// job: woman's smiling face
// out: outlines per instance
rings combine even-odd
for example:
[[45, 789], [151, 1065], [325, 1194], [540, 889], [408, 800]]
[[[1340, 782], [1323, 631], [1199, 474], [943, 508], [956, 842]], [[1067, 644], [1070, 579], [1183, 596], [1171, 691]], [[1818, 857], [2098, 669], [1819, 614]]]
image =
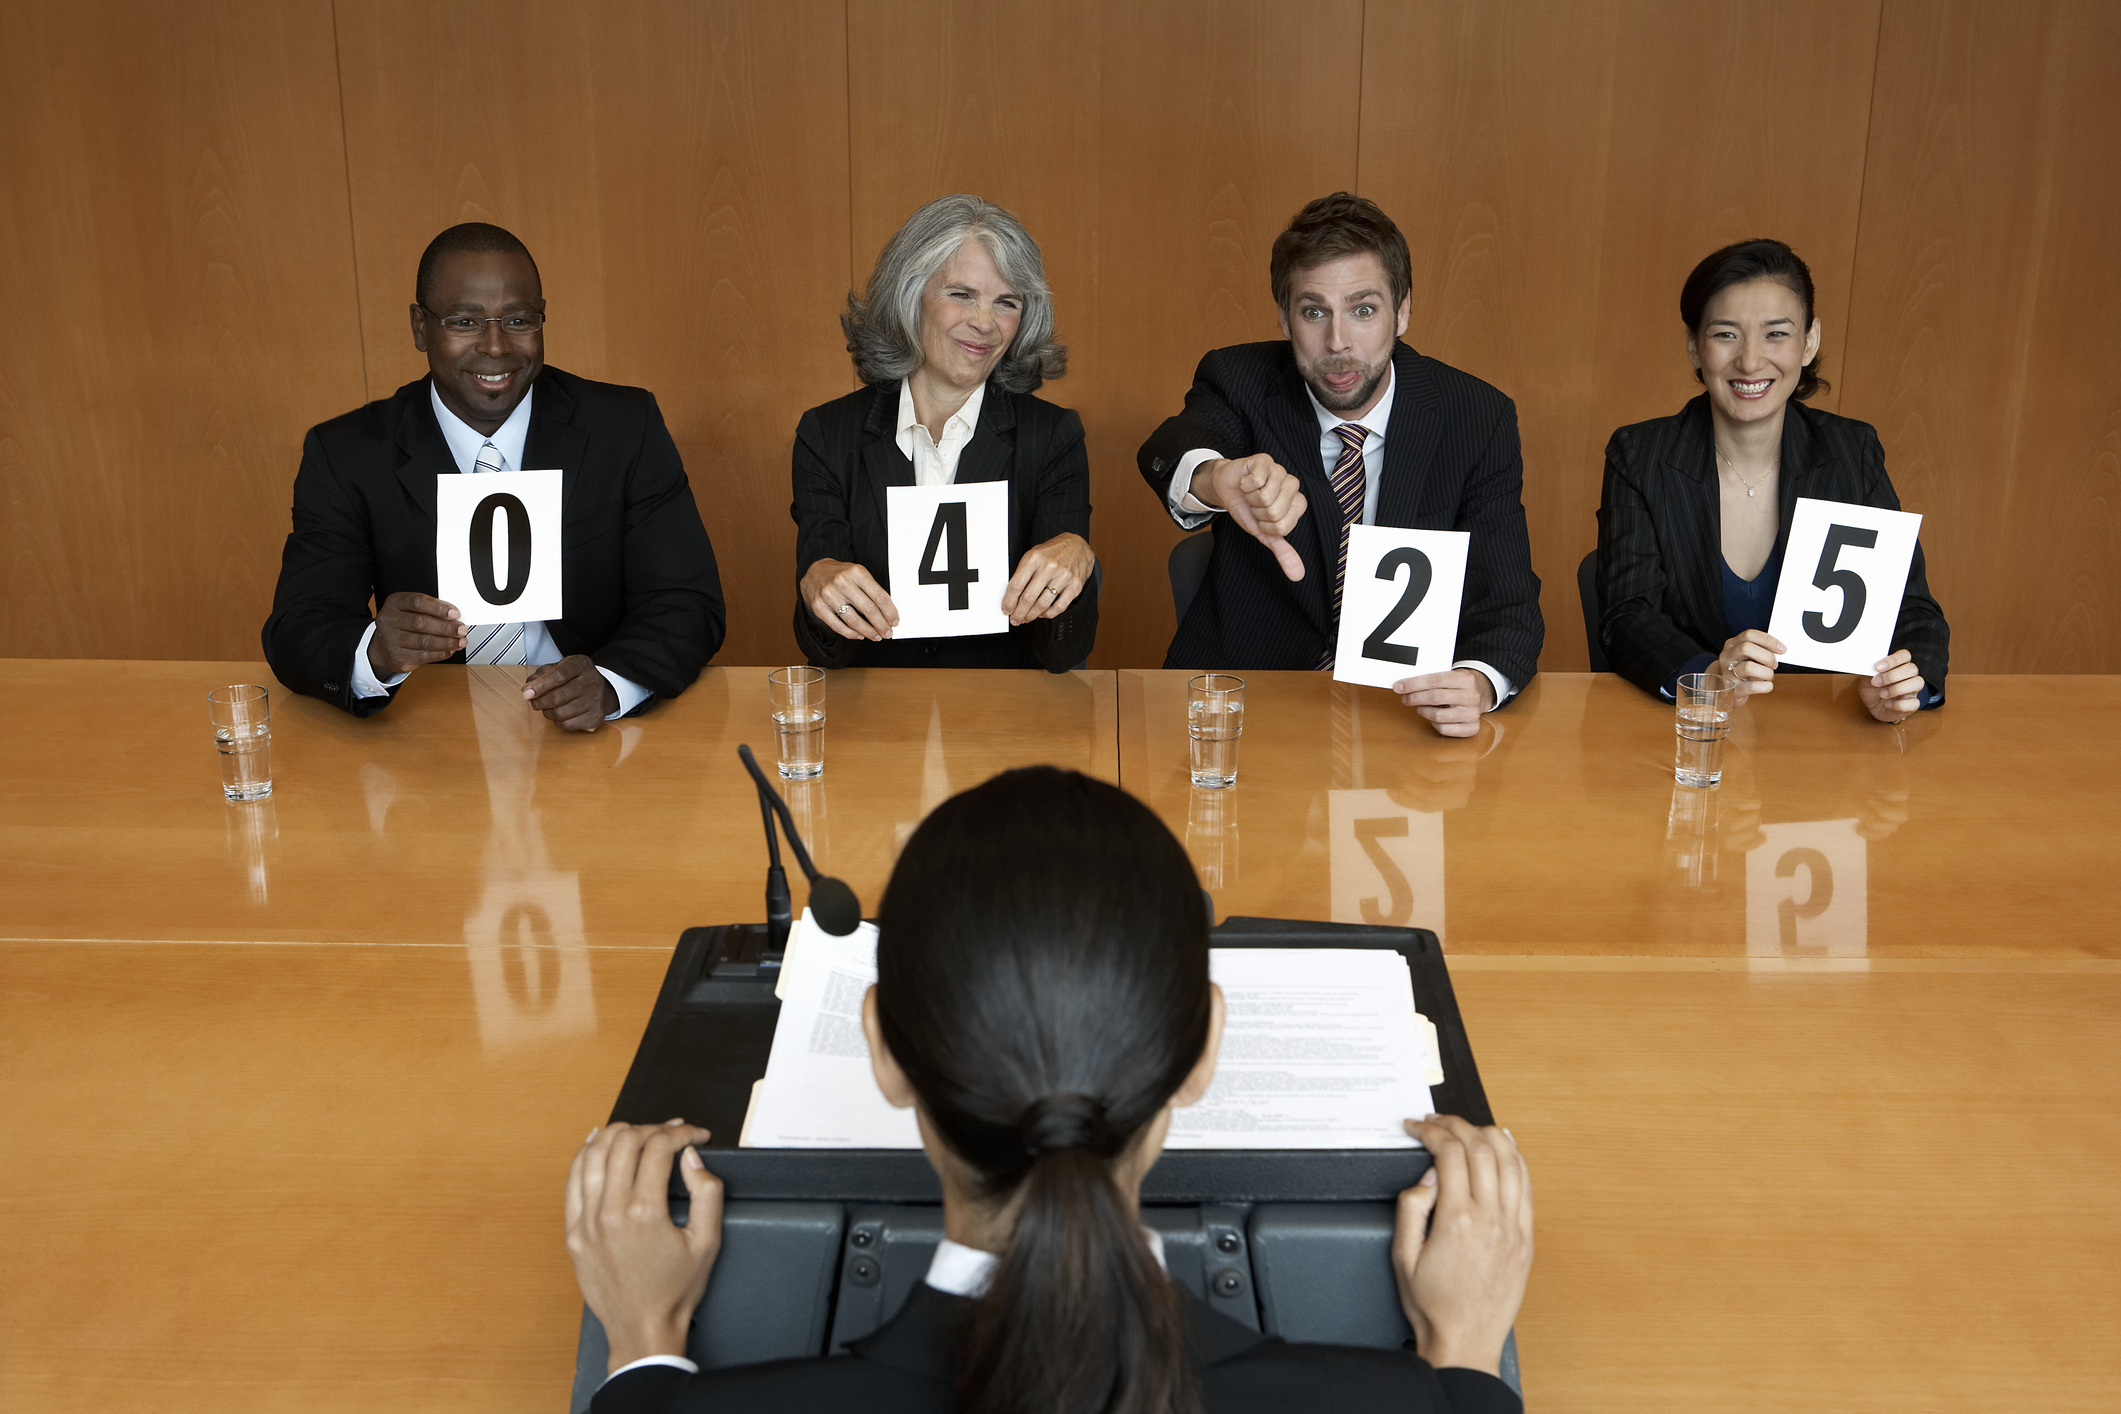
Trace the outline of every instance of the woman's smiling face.
[[1796, 388], [1803, 368], [1818, 352], [1821, 331], [1816, 318], [1807, 322], [1801, 297], [1778, 280], [1756, 279], [1726, 287], [1710, 299], [1704, 309], [1700, 328], [1687, 336], [1687, 353], [1695, 368], [1700, 371], [1713, 406], [1728, 419], [1752, 423], [1779, 415]]

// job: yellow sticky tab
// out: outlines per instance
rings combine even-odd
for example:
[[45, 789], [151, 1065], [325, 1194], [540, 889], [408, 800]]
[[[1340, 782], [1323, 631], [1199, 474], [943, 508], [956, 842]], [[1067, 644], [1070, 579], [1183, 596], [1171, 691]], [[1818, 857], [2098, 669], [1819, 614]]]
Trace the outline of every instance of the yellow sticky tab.
[[1430, 1087], [1441, 1086], [1445, 1081], [1440, 1051], [1440, 1039], [1436, 1027], [1429, 1019], [1417, 1012], [1416, 1019], [1420, 1024], [1426, 1041], [1425, 1082]]

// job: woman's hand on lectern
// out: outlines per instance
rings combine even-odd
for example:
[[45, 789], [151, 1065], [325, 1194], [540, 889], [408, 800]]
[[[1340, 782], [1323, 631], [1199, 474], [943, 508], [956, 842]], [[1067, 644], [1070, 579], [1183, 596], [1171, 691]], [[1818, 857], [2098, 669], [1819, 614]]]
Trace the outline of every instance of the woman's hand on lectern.
[[1399, 1197], [1391, 1256], [1403, 1309], [1416, 1333], [1419, 1354], [1433, 1366], [1472, 1368], [1499, 1375], [1502, 1350], [1524, 1296], [1533, 1253], [1533, 1219], [1529, 1171], [1511, 1136], [1499, 1128], [1480, 1129], [1454, 1116], [1432, 1116], [1428, 1121], [1407, 1121], [1407, 1129], [1431, 1152], [1431, 1171]]
[[[692, 1146], [709, 1138], [708, 1131], [674, 1119], [661, 1126], [613, 1124], [593, 1132], [575, 1157], [566, 1183], [565, 1220], [567, 1245], [584, 1299], [603, 1325], [609, 1344], [610, 1372], [653, 1354], [684, 1355], [691, 1316], [703, 1296], [721, 1243], [723, 1184], [702, 1165]], [[670, 1219], [667, 1188], [672, 1162], [677, 1161], [691, 1200], [687, 1224], [681, 1229]]]

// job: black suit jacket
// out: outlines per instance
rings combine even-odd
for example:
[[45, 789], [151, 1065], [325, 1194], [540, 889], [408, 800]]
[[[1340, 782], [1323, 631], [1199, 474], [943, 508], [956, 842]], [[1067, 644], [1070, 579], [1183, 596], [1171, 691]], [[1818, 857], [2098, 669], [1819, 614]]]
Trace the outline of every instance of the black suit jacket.
[[[791, 514], [797, 525], [796, 580], [821, 558], [859, 563], [889, 592], [887, 487], [916, 485], [914, 466], [895, 441], [901, 384], [873, 385], [806, 412], [800, 420], [793, 453]], [[1000, 480], [1009, 482], [1009, 563], [1013, 569], [1028, 549], [1066, 531], [1089, 539], [1088, 463], [1079, 415], [1029, 394], [1008, 393], [989, 383], [973, 435], [960, 454], [955, 483]], [[1061, 673], [1082, 662], [1095, 642], [1099, 584], [1093, 580], [1064, 613], [998, 634], [878, 643], [842, 637], [817, 619], [796, 594], [794, 632], [810, 663], [820, 666], [1039, 667]]]
[[[952, 1379], [957, 1332], [971, 1303], [922, 1284], [916, 1287], [897, 1316], [869, 1337], [852, 1343], [850, 1356], [780, 1361], [689, 1375], [673, 1366], [642, 1367], [607, 1382], [592, 1400], [591, 1414], [659, 1414], [670, 1411], [844, 1414], [954, 1414]], [[1522, 1402], [1500, 1379], [1473, 1370], [1433, 1368], [1409, 1352], [1352, 1347], [1292, 1344], [1253, 1331], [1185, 1296], [1194, 1349], [1203, 1360], [1203, 1401], [1208, 1414], [1264, 1414], [1268, 1411], [1334, 1411], [1338, 1414], [1521, 1414]]]
[[[726, 617], [716, 563], [678, 454], [653, 397], [647, 390], [586, 380], [546, 366], [536, 383], [523, 468], [563, 470], [563, 618], [547, 625], [562, 655], [582, 654], [659, 696], [675, 696], [692, 684], [725, 637]], [[348, 680], [354, 652], [372, 617], [369, 606], [400, 590], [435, 595], [436, 475], [459, 473], [434, 413], [426, 378], [311, 430], [306, 436], [274, 606], [262, 632], [264, 655], [283, 684], [364, 717], [382, 709], [391, 698], [354, 698]]]
[[[1720, 501], [1710, 408], [1704, 393], [1674, 416], [1621, 427], [1609, 439], [1599, 517], [1598, 576], [1602, 640], [1615, 672], [1655, 694], [1671, 674], [1691, 658], [1719, 652], [1728, 638], [1723, 603]], [[1781, 440], [1778, 545], [1787, 542], [1797, 498], [1804, 497], [1899, 510], [1898, 500], [1885, 470], [1880, 440], [1872, 426], [1792, 402], [1787, 404]], [[1926, 583], [1924, 555], [1917, 541], [1891, 647], [1908, 648], [1926, 685], [1941, 700], [1948, 663], [1949, 628]]]
[[[1161, 502], [1185, 452], [1207, 447], [1230, 459], [1264, 452], [1299, 479], [1309, 509], [1288, 538], [1305, 562], [1305, 579], [1290, 583], [1267, 547], [1243, 532], [1218, 534], [1204, 581], [1170, 646], [1164, 667], [1198, 669], [1312, 669], [1332, 645], [1331, 594], [1339, 543], [1334, 495], [1320, 453], [1319, 426], [1288, 342], [1274, 341], [1213, 350], [1202, 359], [1181, 413], [1163, 423], [1139, 450], [1138, 465]], [[1476, 659], [1495, 667], [1519, 690], [1533, 677], [1544, 632], [1521, 497], [1522, 466], [1514, 404], [1494, 387], [1399, 343], [1393, 355], [1395, 394], [1385, 442], [1376, 525], [1472, 532], [1454, 660]]]

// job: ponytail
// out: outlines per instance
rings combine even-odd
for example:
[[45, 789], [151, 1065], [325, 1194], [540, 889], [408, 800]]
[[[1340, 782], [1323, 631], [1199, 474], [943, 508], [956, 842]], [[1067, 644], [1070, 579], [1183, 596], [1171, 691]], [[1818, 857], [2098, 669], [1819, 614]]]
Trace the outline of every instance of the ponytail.
[[1207, 914], [1190, 862], [1167, 828], [1130, 795], [1085, 776], [1041, 766], [1007, 773], [938, 807], [907, 842], [879, 911], [877, 1010], [883, 1037], [940, 1137], [980, 1178], [988, 1201], [1016, 1207], [1015, 1225], [986, 1292], [972, 1304], [959, 1353], [954, 1401], [961, 1414], [1195, 1414], [1200, 1406], [1196, 1354], [1191, 1350], [1179, 1294], [1153, 1256], [1134, 1205], [1112, 1173], [1197, 1062], [1208, 1040]]
[[965, 1414], [1170, 1414], [1199, 1408], [1195, 1370], [1175, 1288], [1152, 1256], [1133, 1206], [1112, 1180], [1109, 1161], [1085, 1147], [1050, 1150], [1035, 1159], [1021, 1185], [1017, 1223], [989, 1288], [973, 1308], [959, 1356], [955, 1405]]

